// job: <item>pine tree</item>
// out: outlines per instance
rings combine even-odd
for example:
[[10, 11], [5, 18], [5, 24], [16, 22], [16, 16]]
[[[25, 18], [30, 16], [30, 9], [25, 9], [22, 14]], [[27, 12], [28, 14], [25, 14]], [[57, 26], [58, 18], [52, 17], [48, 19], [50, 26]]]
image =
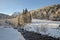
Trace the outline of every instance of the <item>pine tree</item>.
[[28, 11], [26, 7], [25, 11], [23, 8], [23, 14], [26, 14]]
[[26, 7], [25, 12], [26, 14], [28, 11]]

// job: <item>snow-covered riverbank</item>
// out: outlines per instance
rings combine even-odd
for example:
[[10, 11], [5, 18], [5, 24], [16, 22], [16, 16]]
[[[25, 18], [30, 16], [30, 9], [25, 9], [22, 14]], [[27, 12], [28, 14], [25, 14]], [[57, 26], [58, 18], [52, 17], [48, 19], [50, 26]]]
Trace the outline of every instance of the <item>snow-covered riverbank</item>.
[[59, 24], [60, 26], [60, 21], [56, 21], [44, 20], [36, 19], [32, 19], [32, 23], [30, 24], [25, 25], [24, 29], [28, 31], [31, 31], [39, 33], [46, 35], [47, 33], [49, 36], [56, 37], [60, 37], [60, 31]]
[[0, 27], [0, 40], [25, 40], [23, 36], [22, 37], [21, 33], [16, 30], [12, 28], [6, 28]]

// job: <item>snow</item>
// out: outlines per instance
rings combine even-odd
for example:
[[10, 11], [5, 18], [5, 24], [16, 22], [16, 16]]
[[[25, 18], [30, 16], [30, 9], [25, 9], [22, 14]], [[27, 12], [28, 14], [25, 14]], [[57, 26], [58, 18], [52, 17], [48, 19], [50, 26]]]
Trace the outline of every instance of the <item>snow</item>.
[[60, 31], [59, 24], [60, 26], [60, 21], [56, 21], [44, 20], [36, 19], [32, 19], [32, 23], [30, 24], [25, 25], [24, 29], [28, 31], [31, 31], [43, 34], [44, 35], [48, 35], [54, 37], [60, 37]]
[[25, 40], [23, 36], [22, 36], [20, 32], [19, 33], [16, 29], [10, 28], [6, 28], [0, 27], [0, 40]]

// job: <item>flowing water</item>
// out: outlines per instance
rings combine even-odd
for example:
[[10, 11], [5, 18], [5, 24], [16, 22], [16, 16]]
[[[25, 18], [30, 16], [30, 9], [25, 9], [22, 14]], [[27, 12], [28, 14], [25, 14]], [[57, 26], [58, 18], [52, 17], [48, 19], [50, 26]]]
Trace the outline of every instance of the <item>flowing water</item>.
[[60, 37], [60, 29], [59, 24], [60, 26], [60, 21], [56, 21], [44, 20], [36, 19], [32, 19], [32, 23], [30, 24], [25, 25], [24, 29], [28, 31], [32, 31], [38, 33], [40, 33], [44, 35], [48, 35], [54, 37]]

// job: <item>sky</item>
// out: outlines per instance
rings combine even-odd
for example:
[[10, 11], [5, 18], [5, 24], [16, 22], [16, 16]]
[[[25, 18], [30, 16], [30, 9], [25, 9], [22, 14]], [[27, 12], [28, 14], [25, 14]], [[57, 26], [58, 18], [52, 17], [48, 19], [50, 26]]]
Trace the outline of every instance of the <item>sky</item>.
[[33, 10], [38, 8], [42, 8], [43, 7], [52, 5], [56, 4], [60, 4], [60, 0], [0, 0], [0, 13], [2, 13], [10, 15], [14, 13], [15, 12], [22, 12], [23, 9], [27, 8], [29, 10]]

